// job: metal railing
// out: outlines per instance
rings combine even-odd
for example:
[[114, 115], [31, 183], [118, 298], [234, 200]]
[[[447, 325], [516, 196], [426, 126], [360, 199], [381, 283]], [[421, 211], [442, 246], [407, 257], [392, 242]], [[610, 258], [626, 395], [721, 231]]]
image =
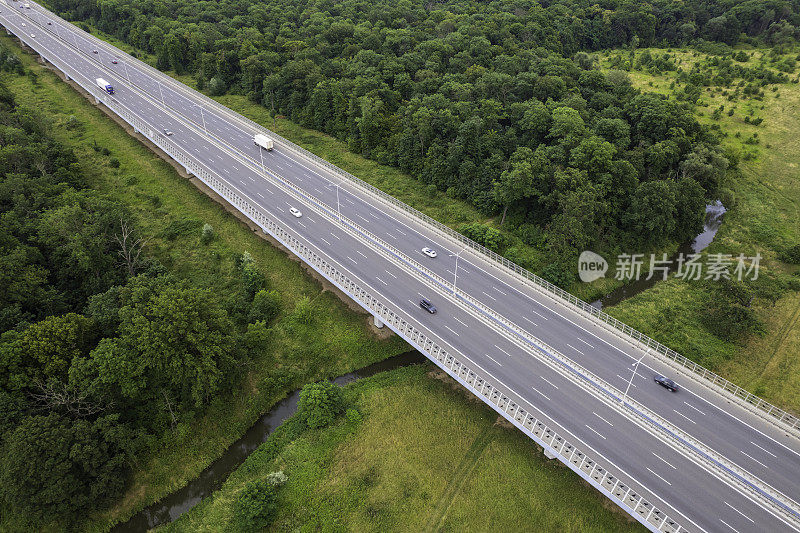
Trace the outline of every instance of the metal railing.
[[[392, 330], [416, 348], [540, 445], [650, 529], [670, 533], [684, 531], [682, 527], [629, 486], [622, 482], [576, 446], [567, 441], [544, 422], [528, 412], [474, 369], [465, 364], [455, 355], [445, 350], [390, 307], [374, 296], [369, 287], [336, 266], [288, 231], [253, 203], [233, 185], [217, 175], [196, 158], [162, 135], [148, 122], [116, 100], [111, 98], [78, 72], [74, 72], [57, 57], [45, 57], [54, 65], [152, 142], [274, 238], [322, 275], [365, 309], [380, 319]], [[23, 41], [45, 58], [37, 43], [31, 43], [23, 36]]]
[[[144, 70], [170, 88], [193, 100], [203, 102], [217, 113], [237, 122], [245, 124], [255, 132], [261, 132], [271, 137], [275, 142], [327, 169], [340, 178], [350, 183], [360, 190], [391, 205], [395, 208], [433, 229], [443, 236], [455, 241], [477, 253], [479, 257], [505, 269], [510, 274], [543, 293], [594, 319], [631, 344], [637, 344], [644, 348], [650, 348], [654, 355], [671, 364], [687, 370], [707, 384], [726, 393], [740, 404], [770, 421], [786, 427], [796, 435], [800, 435], [800, 418], [770, 403], [702, 366], [555, 285], [532, 273], [522, 267], [379, 189], [259, 124], [239, 114], [233, 112], [213, 99], [192, 89], [139, 59], [129, 56], [125, 60]], [[83, 36], [100, 46], [111, 47], [108, 43], [88, 33]]]

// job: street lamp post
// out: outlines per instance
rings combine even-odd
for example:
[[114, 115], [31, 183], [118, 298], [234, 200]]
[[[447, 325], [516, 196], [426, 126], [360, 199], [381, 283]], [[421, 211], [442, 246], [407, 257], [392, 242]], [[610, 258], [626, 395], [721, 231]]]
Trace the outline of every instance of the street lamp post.
[[465, 252], [465, 248], [454, 254], [447, 254], [451, 257], [455, 257], [454, 277], [453, 288], [453, 293], [455, 296], [456, 288], [457, 275], [458, 261], [459, 256], [464, 250]]
[[635, 362], [634, 367], [630, 380], [623, 395], [622, 402], [624, 403], [632, 383], [633, 379], [637, 373], [639, 365], [643, 359], [649, 352], [651, 348], [647, 348], [649, 349]]
[[208, 130], [207, 132], [206, 124], [204, 119], [204, 115], [202, 106], [198, 104], [193, 104], [196, 106], [200, 109], [201, 118], [204, 130], [206, 134], [207, 136], [208, 134]]
[[339, 220], [340, 223], [341, 221], [340, 205], [339, 198], [339, 189], [340, 187], [338, 183], [335, 184], [336, 188], [337, 206], [337, 213]]

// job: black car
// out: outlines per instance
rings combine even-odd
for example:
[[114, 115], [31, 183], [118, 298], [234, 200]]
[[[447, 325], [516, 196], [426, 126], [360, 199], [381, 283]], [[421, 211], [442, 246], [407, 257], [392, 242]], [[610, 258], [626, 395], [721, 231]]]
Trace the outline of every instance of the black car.
[[437, 311], [436, 307], [428, 300], [423, 298], [420, 302], [420, 306], [427, 311], [432, 314], [435, 314]]
[[672, 380], [660, 375], [654, 376], [654, 381], [660, 385], [672, 391], [673, 392], [677, 392], [678, 388], [677, 384]]

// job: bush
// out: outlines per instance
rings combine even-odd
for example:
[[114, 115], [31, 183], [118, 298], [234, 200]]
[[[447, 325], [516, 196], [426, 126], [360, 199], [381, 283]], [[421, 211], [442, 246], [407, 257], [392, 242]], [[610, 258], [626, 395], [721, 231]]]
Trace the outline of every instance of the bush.
[[267, 291], [263, 289], [257, 292], [253, 299], [248, 316], [248, 322], [253, 323], [257, 321], [262, 321], [269, 322], [279, 313], [281, 305], [280, 295], [275, 291]]
[[214, 237], [214, 232], [213, 228], [209, 223], [205, 223], [202, 229], [201, 236], [201, 243], [206, 244], [210, 243]]
[[541, 272], [541, 277], [559, 287], [565, 289], [571, 285], [574, 280], [574, 276], [572, 272], [568, 270], [562, 265], [558, 263], [549, 263]]
[[109, 161], [109, 166], [111, 166], [113, 168], [119, 168], [120, 166], [120, 161], [115, 157], [111, 157]]
[[785, 262], [793, 264], [800, 264], [800, 244], [796, 244], [796, 245], [789, 247], [783, 251], [780, 255], [780, 259]]
[[255, 531], [263, 529], [270, 524], [274, 517], [276, 509], [276, 501], [277, 487], [267, 479], [261, 479], [248, 482], [238, 497], [236, 503], [236, 517], [239, 528], [244, 531]]
[[309, 325], [314, 322], [314, 311], [309, 297], [305, 296], [297, 301], [292, 317], [300, 324]]
[[344, 400], [340, 387], [328, 381], [323, 381], [306, 385], [301, 389], [298, 405], [298, 415], [308, 427], [314, 429], [329, 426], [344, 409]]

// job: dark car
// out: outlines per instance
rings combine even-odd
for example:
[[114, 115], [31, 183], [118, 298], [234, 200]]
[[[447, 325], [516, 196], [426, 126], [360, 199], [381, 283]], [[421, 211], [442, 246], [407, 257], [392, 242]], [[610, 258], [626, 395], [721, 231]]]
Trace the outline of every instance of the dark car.
[[427, 311], [432, 314], [435, 314], [437, 311], [436, 307], [428, 300], [423, 298], [420, 302], [420, 306]]
[[116, 59], [112, 59], [111, 62], [113, 64], [118, 64], [118, 60], [115, 58]]
[[654, 376], [654, 381], [660, 385], [668, 389], [673, 392], [677, 392], [678, 388], [677, 384], [672, 380], [660, 375]]

